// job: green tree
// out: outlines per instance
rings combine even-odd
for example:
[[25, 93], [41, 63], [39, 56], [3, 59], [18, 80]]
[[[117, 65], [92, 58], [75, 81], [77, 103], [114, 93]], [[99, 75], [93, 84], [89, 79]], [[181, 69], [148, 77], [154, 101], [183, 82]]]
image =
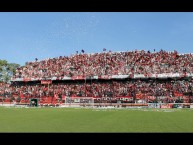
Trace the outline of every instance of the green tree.
[[10, 81], [11, 77], [16, 73], [16, 68], [20, 67], [20, 65], [15, 63], [9, 63], [5, 60], [1, 60], [0, 58], [0, 82], [6, 82], [6, 83]]

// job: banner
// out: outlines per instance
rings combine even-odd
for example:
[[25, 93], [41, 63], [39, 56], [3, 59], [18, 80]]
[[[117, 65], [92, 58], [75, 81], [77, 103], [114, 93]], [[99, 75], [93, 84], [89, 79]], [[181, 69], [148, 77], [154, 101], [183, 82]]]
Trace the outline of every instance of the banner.
[[23, 79], [21, 78], [17, 78], [15, 79], [10, 80], [12, 81], [23, 81]]
[[56, 80], [58, 78], [56, 77], [52, 77], [51, 80]]
[[183, 93], [174, 92], [174, 96], [177, 97], [182, 97], [183, 95]]
[[47, 77], [43, 77], [42, 80], [51, 80], [53, 78]]
[[63, 80], [71, 80], [71, 77], [64, 76], [62, 79]]
[[112, 75], [112, 78], [128, 78], [130, 76], [128, 75]]
[[173, 104], [161, 104], [160, 108], [168, 109], [166, 108], [172, 108]]
[[167, 78], [168, 76], [168, 74], [164, 73], [162, 74], [158, 74], [158, 78]]
[[186, 77], [186, 73], [182, 73], [181, 72], [180, 77]]
[[86, 78], [82, 76], [81, 76], [74, 76], [70, 78], [73, 80], [82, 80]]
[[128, 101], [132, 101], [133, 99], [133, 97], [129, 96], [118, 96], [110, 100], [114, 100], [113, 99], [115, 100], [120, 99], [118, 100]]
[[93, 76], [93, 79], [98, 79], [98, 76]]
[[41, 84], [52, 84], [52, 80], [41, 80]]
[[31, 81], [36, 81], [40, 80], [40, 78], [31, 78]]
[[145, 78], [145, 75], [143, 74], [134, 74], [134, 78]]
[[132, 98], [132, 96], [118, 96], [115, 98]]
[[180, 74], [178, 73], [170, 73], [170, 75], [168, 76], [173, 77], [180, 77]]
[[31, 81], [31, 78], [23, 78], [23, 81], [26, 82]]
[[98, 77], [100, 79], [111, 79], [112, 76], [107, 75], [103, 75]]

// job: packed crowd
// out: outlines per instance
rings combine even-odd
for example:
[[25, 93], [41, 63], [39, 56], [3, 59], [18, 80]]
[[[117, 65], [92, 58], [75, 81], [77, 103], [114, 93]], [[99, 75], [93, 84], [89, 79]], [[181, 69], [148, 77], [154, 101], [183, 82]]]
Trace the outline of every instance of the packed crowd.
[[171, 52], [167, 52], [163, 50], [156, 52], [145, 51], [141, 51], [119, 52], [107, 52], [91, 54], [76, 54], [69, 57], [67, 56], [62, 56], [55, 58], [47, 59], [40, 61], [37, 60], [33, 62], [27, 62], [25, 66], [18, 68], [14, 77], [12, 78], [46, 78], [46, 77], [50, 78], [55, 77], [60, 78], [65, 76], [69, 77], [78, 76], [90, 76], [113, 75], [121, 75], [144, 74], [144, 75], [151, 74], [174, 73], [182, 73], [180, 74], [189, 73], [193, 73], [193, 54], [180, 54], [176, 51]]
[[23, 84], [19, 83], [15, 83], [5, 88], [1, 88], [0, 93], [2, 96], [5, 92], [5, 97], [13, 96], [17, 96], [31, 98], [40, 98], [46, 96], [53, 97], [57, 96], [57, 98], [62, 98], [62, 96], [75, 97], [92, 97], [100, 99], [102, 98], [106, 98], [114, 100], [118, 98], [124, 97], [131, 98], [146, 100], [148, 102], [157, 99], [156, 97], [163, 102], [172, 102], [178, 99], [182, 99], [185, 97], [185, 93], [193, 91], [193, 86], [192, 88], [193, 81], [191, 80], [139, 80], [115, 81], [109, 80], [111, 81], [105, 81], [101, 82], [97, 81], [90, 82], [84, 83], [86, 82], [73, 82], [65, 83], [67, 82], [54, 83], [49, 85], [45, 85], [34, 83], [30, 85]]
[[[34, 62], [28, 62], [24, 67], [17, 68], [15, 76], [12, 78], [47, 78], [58, 77], [56, 78], [79, 76], [90, 76], [113, 75], [153, 74], [172, 73], [193, 73], [193, 54], [180, 54], [176, 51], [172, 52], [161, 51], [157, 52], [144, 51], [119, 52], [107, 52], [91, 54], [76, 54], [69, 57], [65, 56], [51, 59], [46, 59], [39, 62], [37, 58]], [[10, 97], [11, 96], [25, 97], [32, 98], [30, 97], [40, 98], [45, 96], [62, 98], [62, 96], [67, 96], [71, 97], [75, 96], [84, 97], [94, 97], [100, 99], [109, 98], [113, 100], [123, 97], [146, 100], [148, 103], [157, 99], [162, 102], [173, 102], [180, 99], [187, 98], [184, 94], [188, 92], [193, 92], [193, 87], [192, 89], [193, 82], [191, 78], [187, 79], [158, 80], [154, 79], [140, 80], [141, 79], [124, 80], [120, 81], [114, 80], [103, 81], [95, 79], [92, 81], [87, 79], [87, 82], [77, 81], [66, 82], [64, 81], [55, 82], [49, 85], [47, 85], [35, 82], [30, 84], [19, 82], [12, 82], [12, 84], [0, 85], [0, 96]], [[193, 102], [193, 99], [188, 101]]]

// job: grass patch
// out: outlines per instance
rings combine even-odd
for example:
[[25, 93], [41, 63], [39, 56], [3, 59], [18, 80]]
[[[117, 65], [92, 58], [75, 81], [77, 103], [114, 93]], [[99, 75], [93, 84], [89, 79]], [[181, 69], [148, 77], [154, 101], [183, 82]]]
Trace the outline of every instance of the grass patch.
[[193, 110], [191, 109], [94, 109], [78, 108], [80, 109], [72, 108], [10, 108], [0, 107], [0, 132], [149, 132], [193, 132]]

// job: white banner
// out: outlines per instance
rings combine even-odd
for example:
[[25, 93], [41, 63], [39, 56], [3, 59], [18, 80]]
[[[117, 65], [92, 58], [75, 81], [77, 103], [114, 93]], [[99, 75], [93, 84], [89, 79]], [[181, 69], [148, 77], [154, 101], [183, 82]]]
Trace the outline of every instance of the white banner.
[[51, 81], [52, 80], [56, 80], [58, 78], [56, 77], [52, 77]]
[[62, 80], [71, 80], [71, 77], [64, 76]]
[[98, 79], [98, 76], [93, 76], [94, 79]]
[[125, 78], [129, 77], [129, 75], [112, 75], [112, 78]]
[[134, 74], [134, 78], [145, 78], [145, 75], [143, 74]]

